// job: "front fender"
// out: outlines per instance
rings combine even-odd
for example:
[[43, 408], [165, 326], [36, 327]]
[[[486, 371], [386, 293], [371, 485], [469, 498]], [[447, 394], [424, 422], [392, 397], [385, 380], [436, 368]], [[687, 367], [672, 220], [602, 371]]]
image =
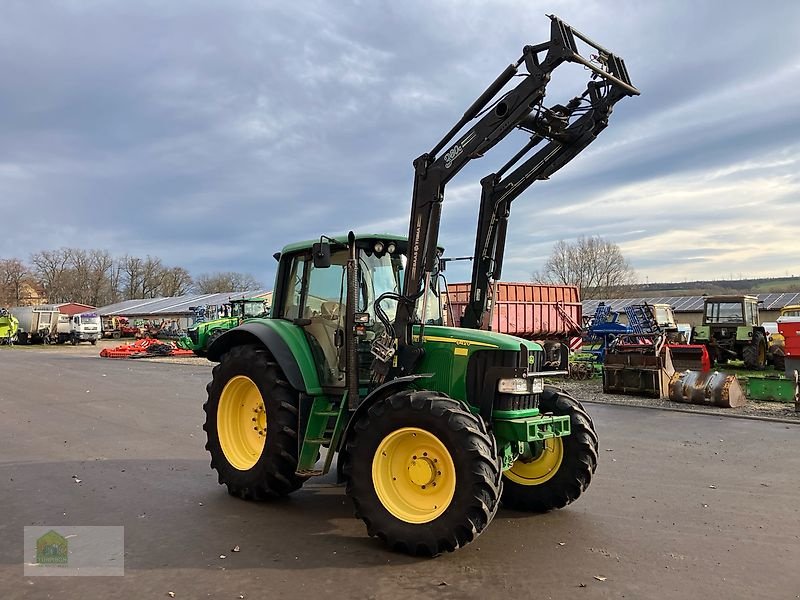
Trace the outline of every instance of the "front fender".
[[337, 481], [341, 483], [343, 480], [343, 475], [341, 470], [344, 462], [341, 457], [345, 450], [348, 438], [355, 424], [358, 420], [374, 403], [410, 386], [410, 384], [416, 380], [430, 378], [434, 374], [415, 374], [394, 379], [379, 386], [367, 395], [351, 415], [345, 428], [340, 438], [339, 445], [337, 449], [339, 453], [339, 459], [337, 462]]
[[259, 345], [265, 347], [275, 359], [292, 387], [311, 396], [321, 395], [323, 392], [321, 388], [314, 358], [312, 354], [304, 331], [299, 327], [287, 321], [268, 319], [253, 319], [227, 331], [214, 341], [207, 351], [208, 360], [219, 362], [224, 354], [234, 347], [244, 345]]

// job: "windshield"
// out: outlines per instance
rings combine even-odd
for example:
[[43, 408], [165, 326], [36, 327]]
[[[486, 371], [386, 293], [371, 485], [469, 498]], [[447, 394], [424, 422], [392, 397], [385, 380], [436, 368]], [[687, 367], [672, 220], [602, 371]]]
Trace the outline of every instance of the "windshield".
[[263, 315], [265, 311], [263, 302], [244, 302], [244, 317], [247, 318], [257, 317]]
[[659, 325], [665, 325], [669, 326], [674, 325], [671, 316], [671, 311], [664, 307], [656, 307], [655, 312], [656, 316], [656, 320]]
[[744, 321], [742, 309], [742, 304], [738, 302], [722, 302], [718, 303], [709, 303], [706, 307], [706, 323], [739, 323]]
[[[374, 307], [375, 300], [385, 293], [399, 294], [402, 287], [407, 258], [404, 254], [386, 254], [378, 255], [370, 251], [361, 250], [359, 256], [362, 292], [359, 296], [359, 311], [367, 312], [374, 323], [376, 317]], [[436, 276], [431, 279], [432, 283], [426, 294], [417, 301], [417, 315], [420, 319], [425, 303], [425, 323], [430, 324], [441, 324], [441, 299], [435, 284]], [[394, 320], [397, 307], [397, 300], [387, 298], [382, 300], [380, 305], [390, 321]]]

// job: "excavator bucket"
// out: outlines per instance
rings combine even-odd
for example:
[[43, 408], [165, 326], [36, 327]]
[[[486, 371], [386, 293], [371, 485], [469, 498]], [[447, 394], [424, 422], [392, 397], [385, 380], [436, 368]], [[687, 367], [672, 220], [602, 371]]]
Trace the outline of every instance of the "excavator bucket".
[[653, 346], [649, 352], [641, 350], [637, 351], [632, 348], [624, 350], [619, 350], [607, 353], [603, 366], [603, 393], [613, 393], [646, 396], [656, 398], [667, 398], [670, 377], [675, 373], [672, 363], [670, 349], [664, 346], [656, 353], [658, 346]]
[[706, 346], [701, 344], [694, 344], [690, 345], [682, 344], [668, 344], [671, 353], [673, 365], [676, 371], [693, 370], [706, 372], [711, 370], [710, 358]]
[[674, 373], [669, 382], [669, 399], [676, 402], [731, 408], [743, 407], [746, 402], [746, 397], [735, 375], [723, 373], [718, 371], [698, 371], [689, 370]]

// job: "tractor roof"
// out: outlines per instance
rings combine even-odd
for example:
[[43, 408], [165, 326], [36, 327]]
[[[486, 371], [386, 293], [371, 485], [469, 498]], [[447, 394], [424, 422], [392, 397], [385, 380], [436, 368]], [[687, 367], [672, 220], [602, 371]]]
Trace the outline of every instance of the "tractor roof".
[[[378, 240], [400, 242], [407, 242], [406, 236], [399, 236], [394, 234], [382, 233], [375, 233], [373, 234], [356, 234], [356, 241], [363, 240]], [[314, 243], [318, 243], [320, 239], [315, 239], [289, 244], [282, 249], [281, 254], [285, 254], [303, 250], [310, 249]], [[344, 235], [326, 236], [342, 244], [347, 244], [348, 237], [345, 233]]]

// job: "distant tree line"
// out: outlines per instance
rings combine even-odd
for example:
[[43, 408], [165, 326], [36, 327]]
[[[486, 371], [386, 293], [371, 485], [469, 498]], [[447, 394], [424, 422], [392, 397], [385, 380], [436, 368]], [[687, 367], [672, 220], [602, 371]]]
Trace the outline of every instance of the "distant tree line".
[[205, 273], [193, 277], [185, 267], [165, 265], [160, 258], [148, 255], [144, 257], [130, 255], [114, 256], [106, 250], [96, 249], [62, 248], [53, 250], [44, 250], [31, 254], [27, 262], [17, 258], [0, 258], [0, 306], [28, 304], [43, 297], [49, 303], [74, 302], [97, 306], [102, 306], [129, 299], [166, 297], [197, 293], [237, 292], [258, 289], [262, 284], [248, 273], [232, 272]]

